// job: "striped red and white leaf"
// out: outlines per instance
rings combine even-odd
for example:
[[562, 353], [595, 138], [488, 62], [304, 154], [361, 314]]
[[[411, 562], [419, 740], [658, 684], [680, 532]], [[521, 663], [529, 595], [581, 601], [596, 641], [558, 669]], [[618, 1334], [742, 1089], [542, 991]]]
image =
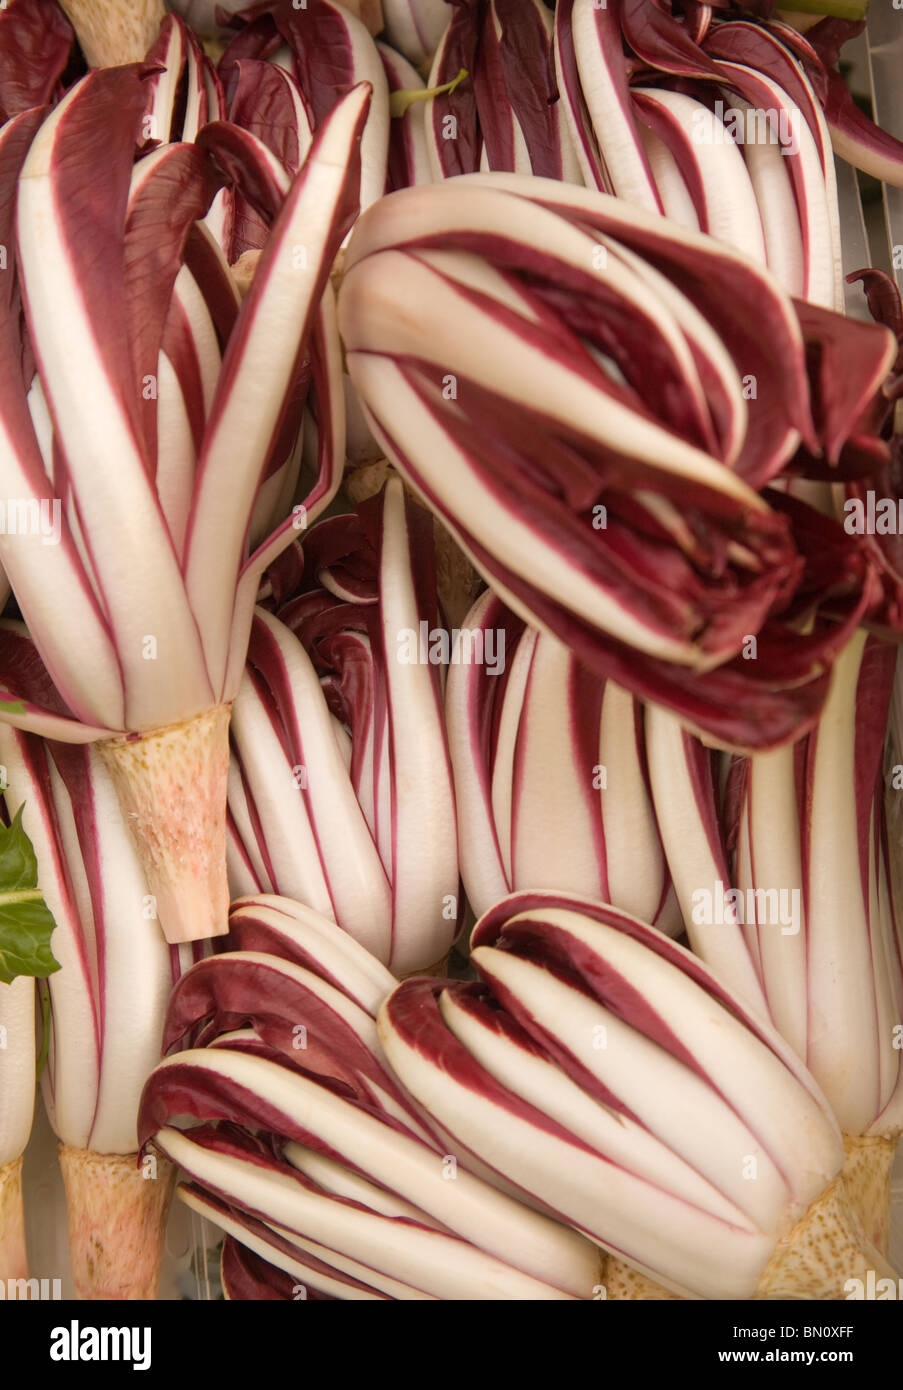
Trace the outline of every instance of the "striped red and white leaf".
[[510, 892], [528, 888], [551, 888], [580, 893], [633, 913], [674, 936], [684, 928], [668, 873], [652, 806], [641, 706], [628, 693], [579, 666], [569, 651], [550, 636], [529, 629], [487, 591], [468, 615], [452, 657], [445, 708], [455, 780], [462, 879], [471, 905], [478, 916]]
[[269, 573], [270, 586], [279, 601], [278, 619], [260, 610], [254, 624], [248, 669], [232, 715], [236, 764], [229, 793], [233, 824], [248, 860], [259, 867], [256, 883], [246, 876], [236, 855], [233, 891], [248, 892], [258, 886], [298, 899], [335, 920], [397, 974], [430, 966], [446, 954], [457, 929], [458, 874], [453, 786], [442, 709], [442, 668], [420, 653], [421, 629], [440, 634], [432, 530], [428, 514], [407, 498], [397, 478], [352, 516], [322, 522], [308, 533], [302, 546], [303, 578], [285, 589], [280, 576], [294, 572], [294, 553]]
[[[698, 1297], [749, 1298], [776, 1244], [836, 1174], [844, 1158], [840, 1136], [825, 1099], [789, 1047], [690, 953], [625, 913], [579, 898], [549, 893], [520, 893], [504, 900], [482, 918], [474, 930], [472, 957], [481, 985], [412, 979], [399, 987], [380, 1011], [380, 1030], [388, 1059], [408, 1090], [466, 1153], [471, 1152], [534, 1200], [675, 1292]], [[758, 1181], [743, 1180], [744, 1155], [756, 1157]]]
[[[436, 180], [483, 169], [524, 173], [582, 183], [583, 179], [561, 106], [556, 97], [552, 44], [553, 19], [541, 0], [464, 0], [452, 7], [450, 23], [437, 49], [429, 76], [429, 87], [439, 91], [425, 103], [425, 130], [433, 176]], [[442, 92], [464, 72], [464, 78], [451, 90]]]
[[[27, 693], [10, 667], [4, 719], [74, 742], [185, 725], [230, 701], [240, 680], [256, 588], [263, 569], [294, 538], [293, 516], [280, 515], [276, 532], [250, 530], [261, 483], [294, 454], [294, 443], [279, 457], [293, 411], [300, 430], [299, 366], [311, 358], [318, 436], [312, 486], [301, 505], [312, 520], [338, 489], [344, 455], [341, 353], [328, 281], [332, 261], [358, 210], [359, 143], [370, 99], [366, 86], [346, 94], [323, 122], [297, 178], [284, 174], [271, 210], [275, 220], [250, 291], [240, 307], [223, 254], [200, 220], [227, 171], [211, 158], [226, 148], [245, 175], [261, 146], [250, 133], [215, 122], [203, 126], [196, 144], [163, 145], [134, 164], [147, 98], [147, 70], [134, 66], [93, 71], [49, 113], [27, 113], [4, 127], [0, 152], [6, 245], [17, 253], [4, 278], [0, 347], [7, 365], [0, 405], [0, 475], [32, 524], [6, 530], [0, 550], [46, 674]], [[191, 790], [199, 802], [185, 817], [185, 834], [196, 835], [203, 820], [214, 843], [226, 801], [216, 770], [226, 759], [210, 754], [210, 781]], [[43, 507], [53, 515], [53, 537], [33, 523]], [[170, 920], [174, 940], [192, 933], [189, 923]], [[179, 917], [173, 894], [165, 915]], [[151, 864], [160, 854], [144, 844]]]
[[[590, 1297], [599, 1267], [588, 1243], [481, 1181], [437, 1145], [383, 1111], [378, 1112], [332, 1078], [350, 1055], [333, 1028], [327, 1037], [312, 1016], [306, 1042], [323, 1049], [312, 1070], [254, 1046], [244, 1034], [259, 1027], [257, 1011], [271, 1009], [270, 990], [257, 988], [259, 971], [284, 969], [286, 981], [300, 972], [282, 961], [238, 952], [226, 961], [222, 981], [248, 967], [240, 1008], [252, 1011], [252, 1029], [220, 1036], [213, 1045], [172, 1056], [158, 1066], [146, 1089], [142, 1107], [142, 1136], [179, 1163], [191, 1184], [182, 1197], [256, 1254], [320, 1292], [343, 1298], [505, 1298], [552, 1299]], [[168, 1122], [177, 1115], [202, 1121], [181, 1133]], [[454, 1182], [447, 1181], [447, 1163], [454, 1165]]]

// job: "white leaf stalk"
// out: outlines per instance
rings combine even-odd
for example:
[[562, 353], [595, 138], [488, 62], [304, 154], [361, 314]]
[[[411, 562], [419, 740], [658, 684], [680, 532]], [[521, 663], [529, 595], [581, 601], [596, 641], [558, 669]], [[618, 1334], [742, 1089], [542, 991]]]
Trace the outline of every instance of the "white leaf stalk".
[[[168, 13], [160, 26], [159, 32], [144, 57], [144, 62], [156, 70], [146, 81], [147, 100], [141, 131], [142, 144], [146, 139], [158, 143], [195, 141], [204, 124], [226, 118], [224, 92], [215, 67], [196, 34], [177, 15]], [[231, 198], [230, 190], [223, 188], [217, 192], [205, 221], [212, 230], [225, 202]]]
[[119, 808], [112, 782], [97, 748], [51, 744], [0, 725], [0, 752], [10, 783], [6, 795], [11, 811], [23, 806], [23, 824], [36, 850], [42, 891], [57, 924], [51, 946], [62, 968], [48, 979], [50, 1016], [47, 1065], [43, 1077], [44, 1097], [51, 1123], [60, 1141], [59, 1156], [66, 1190], [71, 1264], [79, 1296], [89, 1300], [155, 1298], [174, 1173], [165, 1163], [138, 1164], [137, 1111], [142, 1086], [160, 1056], [166, 1003], [174, 979], [192, 959], [191, 949], [167, 947], [156, 920], [156, 907]]
[[247, 671], [234, 707], [232, 733], [235, 754], [229, 784], [231, 881], [233, 894], [261, 891], [291, 896], [333, 919], [397, 975], [442, 966], [458, 927], [458, 874], [454, 796], [442, 707], [442, 640], [449, 641], [438, 619], [431, 520], [394, 479], [355, 516], [319, 523], [304, 542], [305, 591], [282, 602], [278, 618], [261, 609], [254, 623]]
[[673, 936], [684, 928], [666, 864], [649, 791], [641, 705], [628, 692], [582, 668], [558, 639], [525, 626], [488, 590], [476, 603], [457, 637], [448, 681], [446, 711], [456, 793], [461, 874], [468, 900], [478, 917], [511, 891], [547, 888], [582, 894], [628, 911]]
[[452, 10], [447, 0], [383, 0], [386, 38], [390, 44], [402, 54], [425, 76], [452, 16]]
[[884, 803], [883, 744], [893, 676], [894, 650], [859, 630], [835, 663], [828, 698], [816, 729], [800, 743], [753, 756], [734, 766], [727, 783], [726, 807], [719, 816], [719, 795], [707, 754], [665, 711], [649, 708], [647, 722], [654, 800], [693, 950], [777, 1027], [817, 1079], [843, 1130], [847, 1152], [846, 1182], [871, 1241], [887, 1250], [891, 1167], [903, 1120], [903, 958], [893, 862], [899, 848], [889, 841]]
[[[361, 139], [361, 164], [360, 205], [363, 209], [378, 201], [385, 190], [390, 118], [388, 84], [382, 61], [372, 37], [372, 10], [369, 16], [361, 6], [347, 6], [327, 0], [316, 0], [317, 4], [333, 12], [343, 31], [342, 40], [351, 81], [368, 83], [371, 89], [371, 99], [368, 116]], [[362, 0], [365, 7], [369, 0]]]
[[[186, 1179], [178, 1195], [241, 1244], [312, 1292], [349, 1300], [562, 1300], [591, 1298], [599, 1277], [599, 1256], [588, 1241], [484, 1182], [422, 1118], [386, 1067], [376, 1028], [375, 1013], [391, 981], [331, 923], [280, 898], [237, 904], [234, 913], [241, 940], [291, 952], [290, 959], [249, 949], [213, 957], [185, 975], [172, 996], [167, 1033], [170, 1045], [191, 1031], [204, 1045], [170, 1056], [157, 1067], [143, 1094], [141, 1136], [179, 1165]], [[186, 1111], [202, 1123], [181, 1130], [171, 1122]], [[250, 1026], [235, 1031], [239, 1016]], [[230, 1119], [226, 1132], [215, 1124]]]
[[22, 976], [7, 984], [0, 983], [0, 1280], [26, 1278], [28, 1274], [22, 1182], [23, 1155], [31, 1132], [35, 1092], [35, 982], [33, 978]]
[[472, 958], [483, 986], [413, 979], [400, 986], [379, 1011], [379, 1032], [387, 1058], [406, 1088], [459, 1151], [473, 1154], [529, 1200], [580, 1230], [617, 1258], [606, 1278], [609, 1297], [661, 1297], [661, 1286], [679, 1296], [713, 1299], [842, 1298], [846, 1279], [886, 1265], [864, 1236], [839, 1180], [844, 1154], [840, 1132], [822, 1092], [788, 1045], [695, 957], [637, 919], [587, 900], [548, 893], [521, 893], [504, 900], [481, 919], [474, 931]]
[[277, 956], [288, 962], [305, 967], [347, 996], [350, 1000], [374, 1018], [381, 1004], [398, 982], [391, 972], [352, 937], [329, 919], [294, 900], [276, 895], [257, 895], [234, 899], [230, 911], [230, 943], [236, 951], [255, 951]]
[[[409, 186], [431, 182], [433, 177], [421, 102], [413, 100], [402, 115], [391, 117], [389, 164], [387, 184], [389, 188]], [[380, 41], [376, 44], [386, 75], [390, 97], [396, 92], [419, 91], [422, 87], [422, 80], [418, 72], [405, 57], [387, 44]], [[447, 0], [439, 0], [443, 7]]]
[[[32, 394], [46, 401], [51, 434], [42, 442], [11, 392], [0, 409], [0, 480], [10, 496], [62, 499], [59, 544], [45, 545], [37, 534], [5, 538], [2, 557], [23, 615], [58, 696], [3, 707], [2, 719], [72, 742], [100, 741], [169, 941], [190, 941], [226, 931], [225, 816], [229, 711], [239, 683], [259, 576], [296, 534], [291, 515], [250, 554], [246, 537], [258, 490], [295, 382], [295, 364], [312, 340], [322, 365], [317, 384], [321, 440], [319, 476], [305, 502], [307, 520], [313, 520], [339, 487], [344, 456], [340, 354], [330, 307], [329, 265], [356, 207], [355, 155], [368, 104], [367, 88], [353, 89], [324, 122], [303, 168], [290, 184], [241, 310], [214, 239], [187, 216], [180, 245], [172, 304], [163, 315], [161, 356], [130, 370], [130, 351], [146, 350], [147, 316], [161, 312], [145, 280], [117, 268], [116, 255], [130, 264], [130, 236], [142, 236], [141, 210], [172, 198], [172, 167], [193, 172], [176, 185], [185, 198], [205, 156], [193, 146], [169, 146], [131, 170], [132, 145], [124, 139], [97, 177], [110, 180], [95, 238], [107, 239], [111, 260], [102, 266], [86, 241], [71, 182], [82, 158], [86, 130], [110, 122], [112, 102], [132, 101], [132, 120], [140, 116], [141, 84], [129, 68], [94, 73], [72, 89], [39, 129], [26, 157], [18, 189], [18, 270], [38, 372]], [[159, 271], [168, 294], [174, 287], [164, 266]]]

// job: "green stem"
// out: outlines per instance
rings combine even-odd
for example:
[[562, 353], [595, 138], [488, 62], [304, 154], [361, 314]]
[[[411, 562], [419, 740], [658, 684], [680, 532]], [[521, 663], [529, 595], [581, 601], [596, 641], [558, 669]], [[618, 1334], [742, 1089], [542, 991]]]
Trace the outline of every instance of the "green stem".
[[35, 1073], [36, 1083], [40, 1081], [49, 1056], [50, 1030], [50, 995], [48, 987], [38, 991], [41, 997], [42, 1017], [41, 1044], [40, 1051], [36, 1060], [36, 1066]]
[[0, 893], [0, 907], [25, 902], [43, 900], [43, 891], [37, 889], [21, 890], [12, 892]]
[[404, 116], [411, 105], [416, 101], [425, 100], [443, 94], [452, 94], [463, 80], [469, 76], [468, 71], [462, 68], [454, 79], [449, 83], [433, 88], [411, 89], [401, 89], [392, 93], [390, 99], [390, 110], [392, 118], [399, 118]]
[[792, 5], [782, 12], [790, 15], [796, 13], [857, 21], [865, 19], [868, 9], [868, 0], [793, 0]]

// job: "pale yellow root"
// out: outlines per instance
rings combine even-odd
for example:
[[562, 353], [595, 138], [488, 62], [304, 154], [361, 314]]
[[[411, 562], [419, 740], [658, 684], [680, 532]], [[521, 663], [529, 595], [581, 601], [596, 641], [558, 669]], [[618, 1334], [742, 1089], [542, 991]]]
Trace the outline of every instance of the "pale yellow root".
[[139, 1168], [137, 1155], [103, 1155], [59, 1144], [59, 1158], [66, 1193], [70, 1256], [74, 1281], [80, 1299], [91, 1301], [110, 1300], [125, 1301], [156, 1300], [166, 1224], [176, 1179], [176, 1168], [161, 1156]]
[[[867, 1239], [856, 1210], [849, 1202], [846, 1169], [824, 1191], [801, 1220], [779, 1241], [752, 1294], [754, 1300], [800, 1300], [839, 1301], [847, 1298], [846, 1282], [855, 1279], [865, 1280], [870, 1268], [879, 1277], [895, 1277], [880, 1250]], [[605, 1264], [603, 1279], [608, 1300], [673, 1300], [679, 1297], [614, 1256], [609, 1256]], [[856, 1170], [862, 1166], [861, 1153]], [[866, 1182], [859, 1191], [868, 1191]]]
[[230, 705], [211, 708], [195, 719], [132, 738], [118, 737], [97, 744], [111, 774], [126, 822], [129, 825], [166, 940], [172, 944], [204, 939], [227, 933], [229, 900], [226, 866], [226, 814]]
[[28, 1278], [28, 1273], [22, 1181], [23, 1158], [19, 1158], [0, 1166], [0, 1280]]
[[890, 1231], [891, 1179], [898, 1137], [846, 1135], [844, 1139], [846, 1155], [842, 1176], [848, 1203], [859, 1217], [866, 1239], [884, 1255], [888, 1255]]
[[878, 1277], [893, 1276], [893, 1272], [879, 1251], [867, 1241], [857, 1214], [848, 1203], [842, 1174], [829, 1185], [804, 1216], [779, 1242], [760, 1278], [754, 1297], [758, 1300], [778, 1300], [785, 1299], [831, 1301], [845, 1300], [849, 1290], [844, 1287], [850, 1280], [861, 1279], [864, 1283], [870, 1268]]
[[608, 1256], [604, 1264], [603, 1273], [603, 1281], [608, 1301], [683, 1301], [680, 1296], [667, 1289], [614, 1256]]
[[87, 62], [93, 68], [116, 66], [142, 60], [156, 39], [165, 13], [164, 0], [59, 0], [74, 29]]

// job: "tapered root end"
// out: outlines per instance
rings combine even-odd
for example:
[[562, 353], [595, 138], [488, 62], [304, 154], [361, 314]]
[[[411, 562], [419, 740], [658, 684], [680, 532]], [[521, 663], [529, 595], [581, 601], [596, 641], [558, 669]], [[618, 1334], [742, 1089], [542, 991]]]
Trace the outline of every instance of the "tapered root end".
[[157, 37], [165, 13], [164, 0], [60, 0], [61, 5], [75, 31], [87, 62], [93, 68], [116, 66], [142, 60]]
[[111, 774], [126, 821], [130, 828], [166, 940], [172, 944], [216, 937], [228, 931], [229, 895], [226, 868], [226, 813], [230, 707], [222, 704], [183, 724], [170, 726], [133, 739], [115, 738], [97, 745]]
[[22, 1157], [0, 1166], [0, 1281], [27, 1278], [28, 1273], [23, 1196], [22, 1191], [22, 1170], [23, 1162]]
[[897, 1143], [897, 1139], [880, 1136], [848, 1136], [844, 1137], [846, 1156], [842, 1177], [848, 1203], [859, 1218], [867, 1240], [886, 1256], [889, 1250], [891, 1194], [891, 1179]]
[[760, 1300], [799, 1300], [842, 1301], [848, 1297], [850, 1281], [859, 1279], [865, 1283], [870, 1269], [878, 1278], [893, 1273], [879, 1251], [868, 1242], [857, 1214], [849, 1204], [842, 1174], [817, 1199], [806, 1214], [778, 1243], [760, 1278], [754, 1298]]
[[67, 1202], [70, 1257], [74, 1281], [79, 1297], [84, 1300], [153, 1301], [157, 1295], [167, 1219], [175, 1184], [176, 1170], [167, 1160], [153, 1155], [138, 1166], [138, 1155], [103, 1155], [60, 1144], [59, 1155]]
[[624, 1301], [683, 1301], [680, 1297], [621, 1260], [614, 1256], [609, 1256], [604, 1263], [603, 1272], [603, 1280], [607, 1300]]

